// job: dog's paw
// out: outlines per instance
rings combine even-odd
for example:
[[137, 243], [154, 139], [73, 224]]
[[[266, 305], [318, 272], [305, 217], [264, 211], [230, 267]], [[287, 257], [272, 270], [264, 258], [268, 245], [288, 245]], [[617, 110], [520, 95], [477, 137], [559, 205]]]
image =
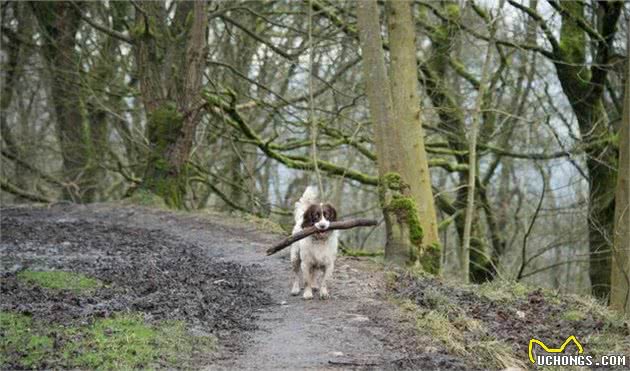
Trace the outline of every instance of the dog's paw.
[[326, 288], [322, 288], [319, 294], [320, 299], [325, 300], [329, 299], [330, 297], [330, 296], [327, 289]]
[[306, 300], [311, 300], [313, 298], [313, 294], [311, 290], [305, 290], [304, 295], [303, 293], [303, 298]]
[[293, 287], [290, 293], [291, 293], [292, 296], [296, 296], [299, 295], [300, 291], [299, 285], [298, 287]]

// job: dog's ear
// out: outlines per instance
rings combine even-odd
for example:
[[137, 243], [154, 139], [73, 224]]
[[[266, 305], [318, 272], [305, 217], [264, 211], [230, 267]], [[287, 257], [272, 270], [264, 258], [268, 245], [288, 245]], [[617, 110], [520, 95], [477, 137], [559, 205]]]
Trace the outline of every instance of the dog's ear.
[[330, 204], [326, 203], [323, 207], [324, 217], [329, 221], [336, 221], [337, 219], [337, 212], [335, 208]]
[[316, 205], [310, 205], [304, 213], [303, 218], [303, 222], [301, 226], [301, 228], [305, 228], [313, 226], [319, 219], [320, 208]]

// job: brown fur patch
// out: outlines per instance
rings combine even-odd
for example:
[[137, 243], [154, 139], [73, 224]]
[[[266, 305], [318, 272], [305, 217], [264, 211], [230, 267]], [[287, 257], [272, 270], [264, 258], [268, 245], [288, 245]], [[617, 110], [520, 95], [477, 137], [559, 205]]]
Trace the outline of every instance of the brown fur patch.
[[335, 208], [331, 204], [327, 203], [322, 205], [318, 204], [314, 204], [309, 206], [305, 212], [303, 216], [303, 222], [301, 226], [303, 229], [309, 227], [313, 226], [322, 218], [322, 214], [328, 221], [332, 222], [337, 220], [337, 213]]

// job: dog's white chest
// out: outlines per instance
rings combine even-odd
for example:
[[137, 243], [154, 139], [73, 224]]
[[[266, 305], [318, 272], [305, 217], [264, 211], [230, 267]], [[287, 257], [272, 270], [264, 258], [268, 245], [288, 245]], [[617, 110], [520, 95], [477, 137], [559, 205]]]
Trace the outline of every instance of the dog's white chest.
[[337, 240], [336, 235], [323, 240], [319, 240], [311, 238], [304, 239], [300, 247], [300, 251], [303, 260], [311, 262], [318, 265], [327, 265], [334, 261], [337, 253]]

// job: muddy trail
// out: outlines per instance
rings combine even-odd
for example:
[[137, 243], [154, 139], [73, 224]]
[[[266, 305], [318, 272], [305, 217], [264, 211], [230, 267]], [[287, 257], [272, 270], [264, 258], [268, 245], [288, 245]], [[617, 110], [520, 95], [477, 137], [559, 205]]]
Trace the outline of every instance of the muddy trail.
[[[307, 301], [289, 295], [290, 270], [286, 251], [267, 258], [263, 252], [279, 237], [240, 220], [222, 216], [178, 213], [138, 207], [100, 204], [87, 206], [59, 205], [44, 208], [20, 207], [2, 209], [1, 264], [1, 310], [21, 313], [56, 324], [88, 323], [97, 318], [106, 318], [122, 312], [141, 312], [149, 321], [184, 320], [192, 331], [211, 334], [218, 339], [218, 348], [210, 354], [198, 355], [189, 366], [207, 369], [295, 369], [306, 368], [349, 369], [470, 369], [460, 358], [453, 356], [417, 331], [415, 322], [401, 314], [399, 308], [387, 299], [384, 274], [375, 264], [355, 258], [340, 257], [330, 286], [332, 299]], [[49, 291], [19, 280], [19, 273], [26, 270], [66, 270], [97, 278], [106, 284], [87, 295], [65, 291], [51, 295]]]

